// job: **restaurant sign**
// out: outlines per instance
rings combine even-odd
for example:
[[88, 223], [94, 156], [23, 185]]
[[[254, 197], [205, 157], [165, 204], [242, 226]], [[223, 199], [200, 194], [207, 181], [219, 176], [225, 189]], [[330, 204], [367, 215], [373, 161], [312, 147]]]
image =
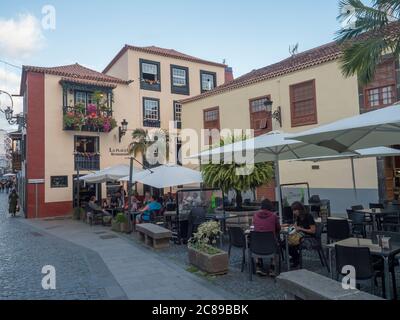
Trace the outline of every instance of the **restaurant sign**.
[[123, 149], [117, 148], [109, 148], [109, 152], [111, 155], [112, 156], [129, 156], [129, 152], [128, 148], [121, 148]]

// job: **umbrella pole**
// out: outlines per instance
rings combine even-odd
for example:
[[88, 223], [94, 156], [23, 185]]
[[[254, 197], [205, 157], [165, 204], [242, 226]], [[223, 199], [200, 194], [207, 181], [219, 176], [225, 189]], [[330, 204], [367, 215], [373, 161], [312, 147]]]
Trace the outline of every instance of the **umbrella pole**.
[[[133, 169], [133, 163], [134, 159], [132, 156], [130, 159], [129, 182], [128, 185], [128, 219], [129, 229], [131, 229], [131, 216], [130, 216], [132, 205], [132, 189]], [[136, 228], [136, 221], [134, 221], [134, 225]], [[134, 231], [136, 231], [135, 229]]]
[[277, 156], [276, 158], [274, 168], [275, 166], [275, 176], [276, 192], [276, 196], [278, 200], [279, 206], [279, 210], [280, 224], [284, 223], [283, 222], [283, 218], [282, 201], [281, 196], [280, 181], [279, 162], [279, 157]]
[[356, 182], [355, 171], [354, 159], [352, 156], [351, 160], [351, 164], [352, 174], [353, 187], [355, 199], [357, 202], [358, 198]]

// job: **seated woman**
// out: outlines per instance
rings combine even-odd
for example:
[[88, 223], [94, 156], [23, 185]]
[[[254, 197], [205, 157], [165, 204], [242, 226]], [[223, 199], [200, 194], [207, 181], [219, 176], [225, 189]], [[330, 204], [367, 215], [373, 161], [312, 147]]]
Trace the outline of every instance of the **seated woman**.
[[[255, 232], [272, 232], [275, 236], [277, 241], [279, 241], [279, 233], [281, 229], [278, 216], [274, 212], [274, 207], [271, 201], [264, 199], [261, 204], [261, 210], [256, 213], [254, 217], [253, 223]], [[258, 275], [263, 276], [268, 275], [264, 271], [262, 267], [263, 263], [262, 259], [257, 259], [257, 269], [256, 271]], [[275, 259], [272, 259], [271, 267], [268, 273], [272, 277], [276, 276], [275, 267], [277, 265]]]
[[101, 213], [106, 216], [111, 216], [111, 214], [105, 210], [96, 203], [96, 196], [92, 196], [90, 199], [90, 202], [89, 200], [88, 205], [90, 209], [93, 213], [93, 214], [97, 214]]
[[306, 212], [306, 210], [303, 204], [299, 202], [292, 203], [292, 210], [294, 215], [295, 223], [295, 228], [297, 232], [301, 235], [301, 239], [299, 244], [289, 246], [289, 253], [292, 258], [292, 268], [297, 268], [300, 263], [300, 252], [299, 252], [302, 247], [307, 247], [311, 245], [315, 240], [316, 228], [316, 224], [312, 215]]
[[139, 210], [142, 213], [136, 218], [138, 218], [138, 222], [150, 222], [151, 218], [151, 213], [155, 211], [161, 210], [162, 207], [160, 203], [156, 201], [154, 196], [150, 196], [149, 203], [143, 208]]

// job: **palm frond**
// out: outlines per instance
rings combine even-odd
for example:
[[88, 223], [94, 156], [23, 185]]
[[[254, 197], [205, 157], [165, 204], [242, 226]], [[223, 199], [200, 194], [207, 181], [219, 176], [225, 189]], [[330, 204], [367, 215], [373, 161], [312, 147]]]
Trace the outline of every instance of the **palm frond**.
[[400, 0], [374, 0], [370, 6], [365, 4], [360, 0], [341, 0], [339, 4], [340, 15], [338, 16], [338, 20], [355, 19], [353, 27], [340, 29], [336, 34], [336, 39], [343, 47], [343, 55], [340, 60], [343, 75], [347, 77], [352, 76], [357, 74], [361, 84], [366, 85], [374, 79], [377, 66], [382, 60], [382, 56], [390, 52], [396, 55], [400, 55], [400, 34], [393, 34], [388, 27], [391, 22], [399, 23], [400, 11]]
[[360, 82], [363, 84], [369, 84], [374, 78], [375, 72], [378, 65], [382, 59], [382, 54], [389, 49], [389, 45], [384, 38], [377, 38], [373, 39], [369, 39], [362, 42], [355, 43], [351, 46], [345, 49], [341, 58], [340, 58], [342, 73], [347, 77], [357, 74]]

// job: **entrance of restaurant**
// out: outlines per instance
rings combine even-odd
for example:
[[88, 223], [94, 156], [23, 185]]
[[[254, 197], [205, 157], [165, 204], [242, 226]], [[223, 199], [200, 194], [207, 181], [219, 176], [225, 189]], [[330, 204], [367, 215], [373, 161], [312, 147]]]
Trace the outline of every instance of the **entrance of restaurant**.
[[[80, 185], [79, 190], [79, 202], [81, 207], [85, 207], [86, 205], [89, 201], [91, 196], [96, 196], [96, 198], [100, 203], [101, 205], [102, 195], [102, 191], [101, 184], [88, 184], [81, 180], [79, 180]], [[77, 193], [78, 189], [77, 186], [77, 175], [73, 175], [73, 208], [77, 207], [78, 198]], [[81, 178], [85, 175], [80, 175]]]
[[[390, 201], [396, 200], [400, 200], [400, 157], [389, 157], [385, 159], [385, 179], [386, 195], [386, 199]], [[400, 145], [396, 146], [393, 146], [393, 148], [400, 149]]]

